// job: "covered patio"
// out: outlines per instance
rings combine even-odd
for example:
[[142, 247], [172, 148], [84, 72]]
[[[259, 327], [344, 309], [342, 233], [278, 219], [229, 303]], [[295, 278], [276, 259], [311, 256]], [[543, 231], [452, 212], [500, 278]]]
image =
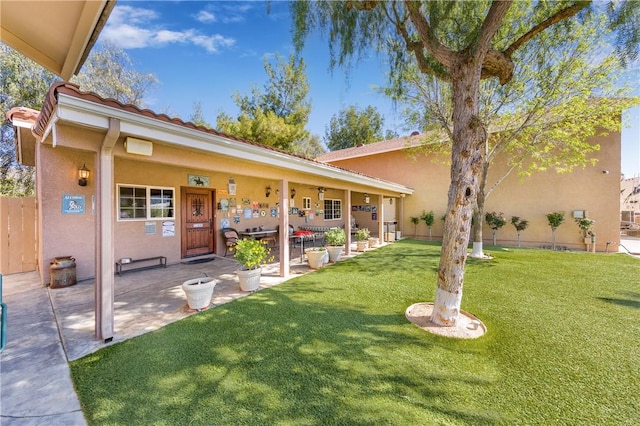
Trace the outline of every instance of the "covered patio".
[[[209, 310], [218, 306], [253, 293], [241, 291], [235, 272], [238, 266], [232, 255], [225, 257], [213, 255], [198, 260], [170, 265], [166, 267], [141, 271], [127, 272], [115, 277], [114, 304], [115, 331], [112, 341], [106, 344], [117, 343], [154, 330], [199, 312], [189, 309], [181, 284], [186, 280], [206, 276], [215, 278], [216, 284]], [[95, 301], [95, 279], [79, 281], [76, 285], [62, 288], [52, 288], [48, 290], [65, 354], [70, 362], [105, 347], [105, 342], [96, 338], [94, 305]], [[259, 291], [279, 284], [289, 279], [312, 271], [306, 259], [301, 257], [300, 248], [293, 248], [291, 252], [290, 273], [286, 278], [279, 275], [278, 251], [276, 254], [276, 262], [263, 267]], [[354, 245], [351, 254], [342, 258], [348, 258], [359, 254]], [[35, 281], [38, 275], [33, 272]]]

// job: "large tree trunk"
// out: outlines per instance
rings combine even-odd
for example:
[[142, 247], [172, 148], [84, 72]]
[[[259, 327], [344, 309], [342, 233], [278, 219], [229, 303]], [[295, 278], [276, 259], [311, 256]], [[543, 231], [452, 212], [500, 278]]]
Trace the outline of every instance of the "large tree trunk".
[[438, 274], [435, 302], [431, 320], [435, 323], [444, 326], [456, 326], [460, 310], [465, 265], [473, 211], [476, 205], [479, 182], [485, 152], [486, 132], [477, 116], [478, 112], [477, 102], [481, 67], [470, 58], [455, 65], [452, 76], [453, 112], [453, 139], [451, 169], [451, 182], [448, 194], [448, 202]]
[[[485, 210], [485, 201], [486, 197], [485, 192], [485, 188], [489, 166], [484, 160], [482, 166], [482, 171], [479, 177], [478, 191], [477, 193], [476, 208], [474, 209], [472, 225], [473, 245], [472, 252], [468, 255], [473, 258], [484, 258], [485, 256], [483, 250], [483, 225]], [[485, 156], [487, 153], [487, 142], [485, 139], [484, 154]]]

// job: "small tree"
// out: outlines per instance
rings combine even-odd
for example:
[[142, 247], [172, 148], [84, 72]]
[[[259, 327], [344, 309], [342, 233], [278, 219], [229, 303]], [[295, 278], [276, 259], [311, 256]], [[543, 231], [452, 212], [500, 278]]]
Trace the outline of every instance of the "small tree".
[[427, 212], [423, 209], [420, 219], [424, 221], [428, 228], [429, 234], [429, 241], [433, 240], [432, 239], [432, 234], [431, 230], [435, 220], [434, 212], [432, 211]]
[[504, 226], [507, 222], [502, 212], [496, 213], [498, 212], [488, 212], [485, 216], [486, 221], [493, 231], [493, 245], [496, 246], [496, 237], [497, 231]]
[[414, 237], [418, 238], [417, 237], [417, 227], [420, 221], [420, 218], [418, 217], [410, 217], [411, 223], [414, 224]]
[[556, 247], [555, 244], [555, 232], [558, 227], [565, 221], [564, 215], [565, 216], [564, 212], [555, 212], [547, 214], [548, 223], [552, 231], [552, 248], [554, 251]]
[[[582, 231], [584, 238], [591, 238], [592, 243], [595, 245], [595, 234], [592, 229], [595, 223], [595, 220], [587, 218], [579, 218], [581, 219], [576, 218], [575, 220], [577, 224]], [[588, 249], [588, 242], [587, 244], [587, 251]]]
[[512, 224], [515, 228], [517, 232], [517, 243], [519, 248], [521, 246], [520, 241], [520, 235], [521, 231], [523, 231], [528, 227], [529, 223], [528, 221], [517, 216], [512, 216], [511, 221]]

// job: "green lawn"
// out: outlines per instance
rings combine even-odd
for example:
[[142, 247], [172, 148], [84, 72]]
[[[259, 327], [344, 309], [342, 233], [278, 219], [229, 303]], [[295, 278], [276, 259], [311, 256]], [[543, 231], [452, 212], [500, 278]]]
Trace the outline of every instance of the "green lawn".
[[410, 304], [433, 300], [439, 245], [403, 240], [188, 318], [148, 334], [107, 348], [71, 363], [72, 374], [88, 424], [131, 425], [291, 424], [300, 425], [360, 424], [426, 425], [439, 424], [637, 424], [640, 408], [640, 260], [621, 255], [489, 248], [493, 261], [469, 260], [466, 270], [463, 309], [479, 317], [489, 329], [485, 336], [475, 340], [453, 340], [427, 333], [407, 321], [403, 313]]

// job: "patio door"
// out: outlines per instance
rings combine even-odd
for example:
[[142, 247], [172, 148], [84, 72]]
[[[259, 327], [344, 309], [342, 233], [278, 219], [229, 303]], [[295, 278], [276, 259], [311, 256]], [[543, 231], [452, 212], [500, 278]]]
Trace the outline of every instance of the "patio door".
[[181, 192], [182, 208], [182, 235], [181, 239], [182, 253], [182, 257], [197, 256], [197, 255], [210, 254], [214, 252], [213, 205], [213, 192], [208, 189], [183, 187]]

